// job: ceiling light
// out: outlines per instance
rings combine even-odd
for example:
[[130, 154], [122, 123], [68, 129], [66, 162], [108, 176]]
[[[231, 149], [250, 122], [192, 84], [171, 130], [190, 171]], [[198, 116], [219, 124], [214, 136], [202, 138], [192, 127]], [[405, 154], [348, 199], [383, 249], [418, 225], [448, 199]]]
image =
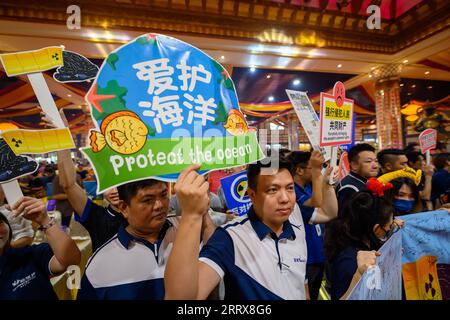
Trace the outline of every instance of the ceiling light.
[[372, 67], [371, 69], [372, 71], [375, 70], [375, 67]]
[[342, 64], [338, 64], [337, 67], [338, 68], [342, 68]]
[[415, 88], [417, 86], [414, 84], [410, 87]]
[[401, 82], [400, 87], [403, 87], [405, 85], [402, 83]]
[[256, 69], [253, 65], [250, 69], [251, 72], [255, 72], [256, 70]]
[[300, 84], [300, 80], [298, 79], [296, 79], [293, 81], [293, 85], [299, 85]]
[[271, 78], [271, 75], [267, 75], [266, 78], [269, 78], [267, 79]]
[[431, 89], [433, 88], [433, 87], [431, 85], [426, 88]]
[[372, 76], [373, 75], [369, 74], [369, 78], [372, 78]]
[[273, 95], [272, 97], [271, 95], [268, 99], [269, 101], [273, 101], [274, 99]]
[[225, 56], [222, 55], [220, 58], [223, 60], [225, 59]]
[[425, 71], [425, 75], [429, 75], [430, 73], [430, 71]]
[[72, 95], [71, 94], [67, 94], [67, 97], [72, 97]]
[[410, 61], [406, 59], [402, 61], [404, 62], [403, 63], [405, 64], [409, 62]]

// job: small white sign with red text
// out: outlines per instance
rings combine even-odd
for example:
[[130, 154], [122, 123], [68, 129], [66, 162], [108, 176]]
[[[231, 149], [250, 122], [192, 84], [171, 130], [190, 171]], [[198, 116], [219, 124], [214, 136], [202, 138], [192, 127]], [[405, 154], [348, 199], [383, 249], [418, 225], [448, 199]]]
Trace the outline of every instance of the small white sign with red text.
[[337, 146], [343, 144], [348, 144], [352, 143], [353, 108], [354, 101], [345, 97], [345, 88], [343, 82], [336, 82], [333, 89], [333, 95], [321, 92], [320, 115], [320, 147], [331, 146]]
[[419, 142], [422, 154], [423, 153], [424, 154], [428, 151], [436, 148], [437, 140], [437, 131], [434, 129], [425, 129], [419, 136]]

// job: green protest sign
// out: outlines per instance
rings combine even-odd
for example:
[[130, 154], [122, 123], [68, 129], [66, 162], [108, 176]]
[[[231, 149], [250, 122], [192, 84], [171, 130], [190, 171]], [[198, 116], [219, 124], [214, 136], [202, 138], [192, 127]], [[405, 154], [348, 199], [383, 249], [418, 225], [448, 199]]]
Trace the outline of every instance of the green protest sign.
[[129, 182], [149, 178], [154, 178], [166, 181], [175, 181], [182, 170], [192, 163], [202, 163], [201, 173], [245, 164], [259, 160], [264, 156], [258, 144], [255, 129], [249, 127], [239, 107], [234, 85], [226, 70], [216, 61], [195, 47], [173, 38], [161, 35], [147, 34], [136, 39], [114, 51], [106, 58], [91, 88], [86, 96], [96, 128], [90, 131], [89, 145], [82, 150], [92, 164], [98, 179], [98, 192]]

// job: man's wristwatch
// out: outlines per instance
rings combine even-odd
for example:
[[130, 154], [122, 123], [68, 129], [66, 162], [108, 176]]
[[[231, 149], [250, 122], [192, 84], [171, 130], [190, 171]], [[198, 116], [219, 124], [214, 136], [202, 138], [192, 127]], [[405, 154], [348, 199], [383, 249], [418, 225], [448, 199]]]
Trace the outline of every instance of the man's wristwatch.
[[56, 221], [54, 217], [51, 217], [49, 223], [47, 224], [40, 225], [38, 228], [38, 230], [44, 231], [56, 224]]

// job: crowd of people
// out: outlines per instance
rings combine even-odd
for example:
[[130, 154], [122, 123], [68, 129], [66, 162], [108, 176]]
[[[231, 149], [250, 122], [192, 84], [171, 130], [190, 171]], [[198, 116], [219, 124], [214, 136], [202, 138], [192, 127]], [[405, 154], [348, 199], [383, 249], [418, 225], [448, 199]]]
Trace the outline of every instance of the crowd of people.
[[[269, 161], [258, 162], [230, 170], [227, 174], [246, 171], [248, 180], [248, 194], [253, 205], [247, 215], [239, 216], [228, 209], [220, 186], [212, 193], [207, 177], [198, 174], [201, 164], [190, 165], [178, 177], [172, 197], [169, 183], [153, 179], [131, 182], [103, 192], [106, 205], [99, 205], [90, 198], [83, 187], [83, 180], [93, 178], [86, 167], [76, 168], [69, 150], [57, 151], [57, 164], [47, 164], [21, 183], [25, 196], [13, 204], [5, 204], [4, 194], [0, 195], [0, 299], [57, 299], [48, 278], [62, 273], [71, 265], [80, 264], [80, 251], [74, 241], [47, 213], [47, 207], [41, 199], [45, 183], [52, 182], [52, 199], [59, 203], [56, 208], [62, 214], [62, 224], [68, 226], [72, 215], [89, 233], [92, 243], [93, 253], [86, 266], [77, 300], [144, 299], [318, 299], [323, 282], [332, 299], [345, 299], [366, 270], [376, 263], [380, 247], [403, 226], [402, 215], [439, 209], [450, 211], [450, 154], [442, 150], [433, 155], [432, 164], [427, 164], [416, 143], [404, 149], [386, 149], [378, 152], [368, 143], [354, 145], [347, 153], [351, 172], [339, 181], [339, 171], [329, 165], [319, 151], [308, 152], [281, 150], [268, 156]], [[45, 233], [46, 243], [32, 245], [36, 226]]]

